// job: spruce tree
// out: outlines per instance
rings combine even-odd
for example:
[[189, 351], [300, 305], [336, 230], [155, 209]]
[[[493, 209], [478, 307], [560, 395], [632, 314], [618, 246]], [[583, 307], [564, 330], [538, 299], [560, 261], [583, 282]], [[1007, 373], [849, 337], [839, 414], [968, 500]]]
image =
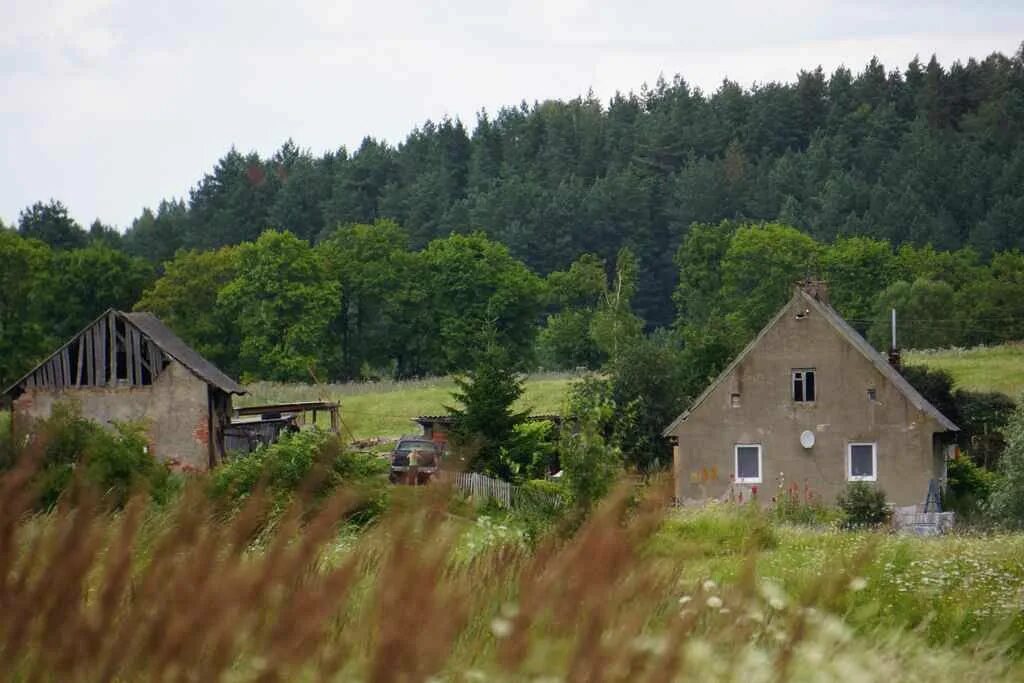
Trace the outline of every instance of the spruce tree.
[[493, 328], [484, 335], [484, 342], [471, 370], [455, 379], [457, 389], [452, 395], [461, 407], [446, 407], [454, 419], [453, 443], [468, 461], [468, 465], [471, 470], [506, 479], [513, 478], [512, 464], [504, 455], [515, 448], [516, 426], [525, 421], [528, 412], [514, 410], [513, 406], [523, 393], [522, 379], [515, 369], [515, 364], [507, 350], [498, 344]]

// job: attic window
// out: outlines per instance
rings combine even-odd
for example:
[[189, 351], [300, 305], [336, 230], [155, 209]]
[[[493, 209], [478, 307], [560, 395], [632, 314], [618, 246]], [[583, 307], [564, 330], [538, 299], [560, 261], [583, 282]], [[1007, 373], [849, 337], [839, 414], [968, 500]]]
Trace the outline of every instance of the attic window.
[[736, 408], [740, 407], [740, 393], [731, 393], [730, 404], [732, 408]]
[[792, 397], [795, 402], [813, 402], [816, 398], [816, 391], [815, 370], [812, 368], [804, 368], [792, 370]]
[[877, 400], [877, 392], [875, 388], [867, 388], [867, 394], [868, 400], [873, 402]]

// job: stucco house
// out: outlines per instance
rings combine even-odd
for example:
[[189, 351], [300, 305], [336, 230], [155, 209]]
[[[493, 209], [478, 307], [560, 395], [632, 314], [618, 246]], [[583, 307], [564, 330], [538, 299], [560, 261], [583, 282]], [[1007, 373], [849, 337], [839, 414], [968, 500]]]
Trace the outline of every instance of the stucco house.
[[3, 397], [13, 413], [12, 427], [49, 416], [55, 403], [62, 401], [77, 401], [84, 417], [105, 425], [115, 421], [143, 421], [146, 425], [151, 451], [155, 457], [204, 471], [224, 460], [225, 431], [232, 418], [232, 395], [246, 393], [245, 389], [192, 349], [151, 313], [142, 312], [125, 313], [111, 308], [3, 392]]
[[807, 488], [826, 500], [832, 500], [852, 481], [870, 481], [885, 491], [889, 502], [900, 506], [924, 503], [932, 480], [941, 481], [945, 476], [946, 455], [956, 427], [903, 378], [901, 374], [829, 305], [827, 287], [819, 281], [798, 285], [791, 299], [698, 398], [662, 432], [673, 441], [675, 494], [678, 501], [719, 497], [739, 492], [766, 501], [776, 494], [779, 479]]

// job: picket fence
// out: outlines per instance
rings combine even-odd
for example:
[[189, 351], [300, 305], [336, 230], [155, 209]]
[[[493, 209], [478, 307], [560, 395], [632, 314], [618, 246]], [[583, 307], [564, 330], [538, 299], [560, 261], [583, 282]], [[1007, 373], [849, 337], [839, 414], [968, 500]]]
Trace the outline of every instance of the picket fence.
[[513, 485], [505, 481], [489, 477], [478, 473], [441, 471], [438, 474], [441, 481], [451, 484], [456, 489], [478, 501], [493, 500], [504, 507], [509, 508], [516, 507], [529, 502], [540, 502], [556, 506], [562, 505], [563, 501], [561, 497], [535, 491], [527, 491], [522, 487]]

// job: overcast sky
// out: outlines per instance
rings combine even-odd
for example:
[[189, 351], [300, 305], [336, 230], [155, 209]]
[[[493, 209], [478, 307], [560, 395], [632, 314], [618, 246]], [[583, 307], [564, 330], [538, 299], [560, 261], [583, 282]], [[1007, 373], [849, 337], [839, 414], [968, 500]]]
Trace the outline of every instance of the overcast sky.
[[522, 101], [575, 97], [591, 88], [601, 99], [677, 73], [706, 91], [713, 91], [725, 76], [745, 84], [792, 79], [802, 67], [847, 65], [856, 72], [875, 54], [890, 68], [904, 66], [916, 53], [926, 60], [934, 51], [945, 64], [998, 51], [1011, 55], [1024, 39], [1024, 11], [1020, 0], [1001, 2], [815, 2], [647, 1], [525, 0], [516, 3], [456, 2], [446, 3], [306, 0], [225, 2], [205, 0], [0, 0], [0, 218], [10, 226], [24, 206], [53, 197], [64, 202], [84, 226], [97, 217], [124, 229], [144, 206], [155, 206], [162, 197], [183, 196], [231, 146], [268, 155], [289, 137], [318, 154], [345, 144], [352, 150], [366, 134], [397, 142], [424, 120], [458, 116], [472, 128], [476, 112]]

